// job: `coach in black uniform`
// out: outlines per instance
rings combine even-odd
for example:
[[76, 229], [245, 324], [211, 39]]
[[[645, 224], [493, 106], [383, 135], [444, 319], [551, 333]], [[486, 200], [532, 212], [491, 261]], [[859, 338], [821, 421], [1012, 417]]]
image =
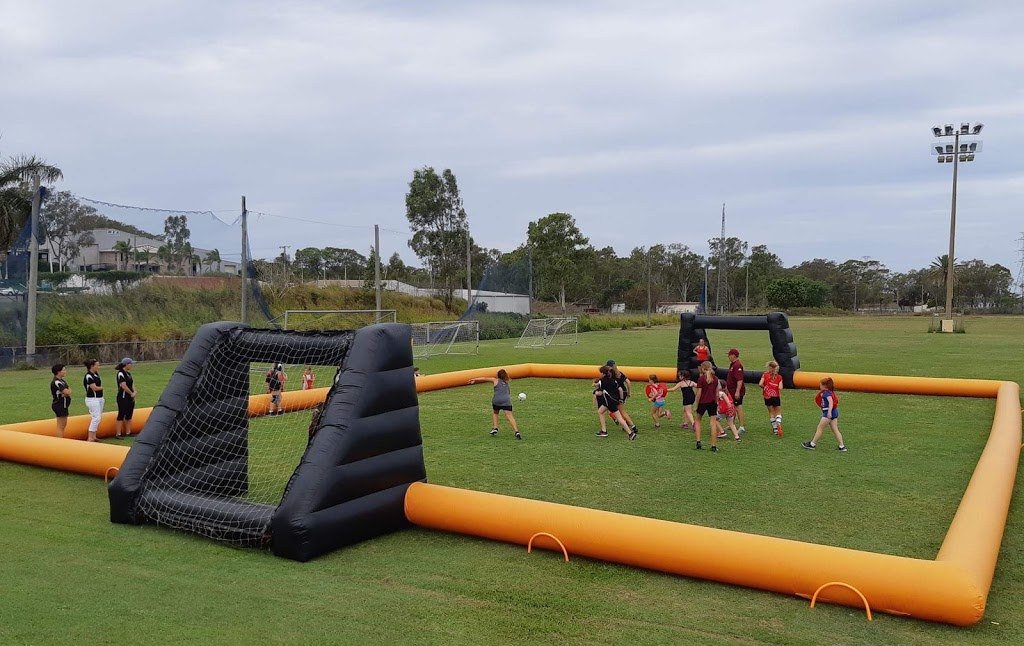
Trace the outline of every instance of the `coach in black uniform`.
[[121, 437], [123, 431], [124, 436], [131, 436], [131, 422], [135, 406], [136, 393], [132, 374], [133, 360], [129, 357], [125, 357], [117, 366], [117, 388], [116, 401], [118, 409], [116, 431], [115, 437]]
[[71, 391], [68, 384], [65, 379], [66, 375], [65, 365], [59, 363], [52, 366], [53, 380], [51, 381], [50, 388], [52, 400], [51, 408], [56, 416], [57, 424], [57, 437], [63, 438], [67, 425], [71, 400]]

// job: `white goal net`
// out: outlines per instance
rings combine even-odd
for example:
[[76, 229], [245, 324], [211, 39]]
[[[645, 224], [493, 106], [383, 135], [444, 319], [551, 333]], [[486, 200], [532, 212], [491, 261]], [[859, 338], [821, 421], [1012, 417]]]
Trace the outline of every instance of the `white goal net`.
[[479, 321], [444, 321], [413, 324], [412, 328], [413, 348], [414, 356], [418, 358], [428, 358], [435, 355], [448, 354], [479, 354]]
[[517, 348], [540, 348], [552, 345], [572, 345], [578, 343], [578, 321], [576, 317], [557, 317], [553, 318], [531, 319], [516, 345]]
[[286, 330], [320, 331], [331, 330], [354, 330], [380, 323], [397, 323], [397, 311], [392, 309], [386, 310], [286, 310], [278, 319], [282, 321], [282, 328]]

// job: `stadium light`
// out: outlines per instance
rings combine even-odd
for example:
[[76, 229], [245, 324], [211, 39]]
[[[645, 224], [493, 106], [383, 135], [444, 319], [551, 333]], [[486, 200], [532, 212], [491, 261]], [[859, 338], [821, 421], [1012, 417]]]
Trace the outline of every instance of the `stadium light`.
[[972, 126], [969, 122], [962, 122], [958, 130], [951, 124], [945, 124], [944, 129], [935, 126], [931, 129], [935, 137], [954, 137], [953, 144], [933, 145], [937, 158], [937, 163], [953, 163], [953, 181], [951, 207], [949, 250], [947, 258], [946, 293], [945, 314], [941, 330], [945, 332], [953, 332], [953, 291], [955, 260], [955, 235], [957, 196], [958, 166], [960, 162], [974, 162], [976, 153], [981, 153], [981, 142], [975, 141], [961, 143], [961, 136], [979, 135], [984, 125], [978, 122]]

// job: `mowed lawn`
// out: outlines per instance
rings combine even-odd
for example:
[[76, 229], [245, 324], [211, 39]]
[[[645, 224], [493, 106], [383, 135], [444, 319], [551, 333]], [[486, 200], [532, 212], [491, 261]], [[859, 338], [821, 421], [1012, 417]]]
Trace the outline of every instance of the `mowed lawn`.
[[[862, 611], [827, 605], [810, 610], [805, 600], [575, 558], [568, 564], [549, 551], [529, 554], [521, 547], [413, 528], [300, 564], [163, 529], [109, 524], [106, 493], [99, 479], [0, 462], [0, 643], [166, 643], [483, 644], [516, 643], [606, 644], [775, 643], [798, 644], [1024, 644], [1024, 511], [1015, 497], [985, 617], [976, 627], [961, 629], [883, 615], [868, 623]], [[620, 431], [600, 440], [586, 381], [524, 380], [512, 383], [529, 398], [515, 408], [525, 439], [517, 443], [507, 427], [491, 438], [488, 385], [424, 394], [421, 411], [428, 478], [437, 483], [724, 528], [928, 559], [934, 558], [989, 432], [992, 401], [842, 393], [842, 428], [851, 452], [839, 455], [829, 434], [814, 453], [800, 448], [819, 417], [810, 391], [784, 392], [785, 438], [772, 437], [756, 388], [747, 402], [748, 432], [742, 444], [723, 439], [720, 454], [693, 450], [692, 434], [673, 423], [653, 430], [641, 398], [630, 407], [642, 433], [631, 445]], [[993, 378], [1024, 381], [1024, 318], [968, 319], [968, 335], [928, 335], [926, 319], [793, 319], [802, 367], [817, 371]], [[675, 365], [676, 328], [583, 334], [575, 347], [517, 351], [512, 341], [484, 343], [478, 356], [438, 357], [419, 363], [424, 373], [525, 362]], [[1, 423], [48, 418], [47, 373], [0, 372]], [[278, 479], [303, 448], [287, 433], [304, 433], [309, 414], [294, 414], [264, 424]], [[748, 369], [760, 368], [771, 356], [766, 333], [708, 332], [718, 354], [736, 344]], [[135, 368], [140, 407], [154, 404], [174, 365], [142, 363]], [[709, 560], [727, 562], [730, 554], [712, 544], [697, 547]], [[83, 414], [79, 367], [68, 378], [77, 392], [73, 413]], [[112, 365], [100, 369], [112, 379]]]

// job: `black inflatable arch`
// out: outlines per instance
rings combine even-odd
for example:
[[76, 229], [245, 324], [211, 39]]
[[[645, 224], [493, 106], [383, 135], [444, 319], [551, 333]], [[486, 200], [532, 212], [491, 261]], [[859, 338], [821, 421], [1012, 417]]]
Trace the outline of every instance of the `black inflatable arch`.
[[[112, 523], [159, 523], [245, 546], [269, 546], [275, 554], [303, 562], [337, 548], [409, 526], [404, 513], [404, 496], [411, 482], [426, 481], [414, 374], [410, 327], [399, 324], [374, 325], [354, 332], [318, 333], [251, 329], [238, 323], [213, 323], [200, 328], [108, 490]], [[339, 372], [315, 420], [306, 449], [277, 506], [247, 502], [249, 366], [250, 362], [337, 364]], [[216, 388], [202, 386], [209, 379], [218, 379]]]
[[[773, 357], [780, 367], [780, 373], [784, 379], [784, 386], [788, 388], [794, 387], [792, 374], [800, 368], [796, 345], [787, 317], [784, 313], [777, 312], [766, 315], [717, 316], [686, 313], [681, 315], [677, 360], [677, 369], [690, 371], [691, 375], [696, 376], [698, 363], [693, 351], [702, 337], [711, 348], [711, 343], [706, 334], [707, 329], [731, 330], [768, 331]], [[758, 383], [764, 371], [745, 370], [744, 378], [745, 383]], [[715, 364], [712, 353], [712, 362], [716, 367], [716, 374], [724, 380], [728, 370]]]

